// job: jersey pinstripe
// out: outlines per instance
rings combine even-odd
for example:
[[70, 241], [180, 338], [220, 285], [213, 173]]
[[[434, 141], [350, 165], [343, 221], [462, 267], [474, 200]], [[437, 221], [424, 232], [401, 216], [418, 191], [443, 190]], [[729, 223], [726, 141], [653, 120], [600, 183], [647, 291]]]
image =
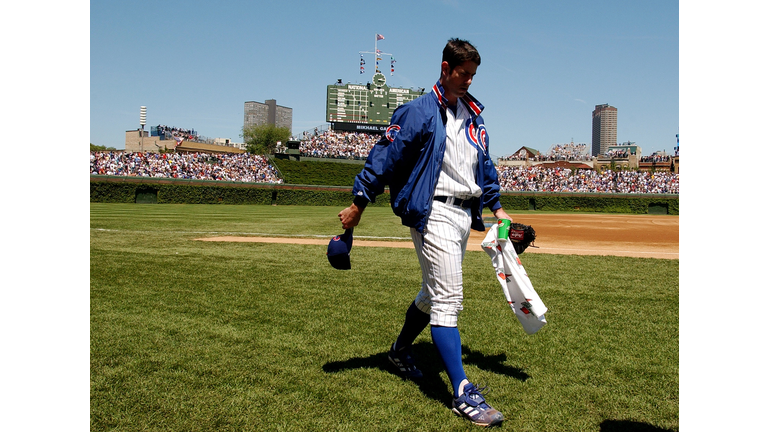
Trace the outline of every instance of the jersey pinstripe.
[[[412, 227], [411, 234], [422, 271], [422, 287], [415, 300], [416, 306], [424, 312], [430, 314], [430, 324], [448, 327], [456, 327], [459, 313], [463, 308], [463, 286], [462, 265], [471, 228], [471, 210], [459, 207], [451, 204], [434, 201], [423, 235]], [[477, 149], [467, 140], [466, 126], [470, 115], [463, 102], [458, 102], [455, 113], [450, 109], [446, 109], [446, 149], [434, 196], [445, 196], [463, 199], [480, 196], [482, 192], [475, 179], [478, 161]]]
[[475, 174], [478, 162], [477, 149], [467, 140], [465, 131], [467, 120], [471, 118], [463, 102], [458, 102], [456, 109], [456, 114], [450, 109], [446, 109], [446, 149], [441, 170], [435, 192], [435, 196], [451, 196], [462, 199], [481, 196], [482, 190], [476, 183]]
[[423, 312], [430, 314], [430, 324], [456, 328], [458, 315], [462, 309], [463, 289], [462, 264], [470, 232], [471, 218], [471, 210], [435, 201], [423, 235], [411, 227], [411, 235], [422, 272], [422, 287], [415, 300], [416, 306]]

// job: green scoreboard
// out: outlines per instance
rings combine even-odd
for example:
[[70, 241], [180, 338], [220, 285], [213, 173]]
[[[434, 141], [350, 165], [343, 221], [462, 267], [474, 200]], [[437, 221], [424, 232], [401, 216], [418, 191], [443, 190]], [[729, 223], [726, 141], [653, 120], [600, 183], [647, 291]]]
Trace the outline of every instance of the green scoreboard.
[[424, 94], [424, 89], [393, 88], [386, 85], [386, 77], [381, 73], [376, 73], [373, 77], [372, 82], [366, 85], [356, 84], [336, 84], [327, 86], [326, 122], [335, 124], [335, 129], [355, 130], [353, 129], [383, 131], [388, 125], [394, 111], [398, 106], [415, 99]]

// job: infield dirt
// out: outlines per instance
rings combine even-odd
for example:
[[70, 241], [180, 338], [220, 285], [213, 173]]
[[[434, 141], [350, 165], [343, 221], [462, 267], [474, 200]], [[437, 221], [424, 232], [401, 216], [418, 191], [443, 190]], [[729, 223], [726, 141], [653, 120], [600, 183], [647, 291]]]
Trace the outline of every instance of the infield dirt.
[[[575, 255], [603, 255], [671, 259], [679, 259], [679, 217], [663, 215], [618, 215], [585, 213], [581, 214], [510, 214], [514, 221], [533, 226], [538, 237], [533, 246], [527, 249], [525, 253], [541, 253]], [[329, 239], [291, 238], [275, 237], [245, 237], [228, 236], [200, 238], [196, 240], [205, 241], [254, 242], [282, 243], [327, 245]], [[374, 241], [355, 238], [354, 247], [390, 247], [413, 248], [411, 241]], [[468, 245], [468, 250], [481, 250], [481, 243], [487, 233], [472, 231]]]

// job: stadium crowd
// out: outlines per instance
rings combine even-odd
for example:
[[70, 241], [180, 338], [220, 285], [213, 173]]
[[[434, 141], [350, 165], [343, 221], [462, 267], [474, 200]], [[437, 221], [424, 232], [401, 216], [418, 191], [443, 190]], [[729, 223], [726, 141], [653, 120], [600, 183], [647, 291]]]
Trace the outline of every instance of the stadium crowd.
[[158, 135], [165, 136], [166, 139], [170, 139], [174, 137], [179, 137], [185, 139], [196, 141], [200, 137], [194, 130], [190, 129], [178, 128], [174, 126], [170, 127], [165, 125], [158, 125], [156, 128]]
[[593, 170], [581, 169], [573, 170], [566, 168], [547, 168], [539, 166], [525, 167], [497, 166], [497, 170], [502, 191], [578, 192], [619, 193], [642, 193], [679, 194], [679, 175], [666, 172], [613, 171], [608, 170], [601, 173]]
[[537, 154], [532, 157], [528, 157], [526, 152], [522, 151], [508, 156], [499, 157], [499, 160], [522, 161], [520, 160], [543, 161], [587, 161], [593, 159], [589, 152], [588, 147], [586, 143], [575, 144], [572, 142], [570, 143], [553, 145], [545, 154]]
[[378, 140], [380, 136], [372, 134], [327, 130], [310, 136], [301, 140], [299, 148], [301, 156], [309, 157], [365, 160], [373, 146]]
[[[162, 154], [152, 153], [91, 152], [90, 161], [91, 174], [253, 182], [283, 183], [277, 171], [263, 156], [247, 154], [168, 153]], [[502, 191], [581, 192], [606, 193], [646, 193], [679, 194], [679, 175], [667, 172], [645, 172], [624, 170], [599, 172], [587, 169], [550, 168], [539, 166], [525, 167], [497, 166]], [[326, 130], [313, 133], [305, 133], [300, 142], [300, 155], [307, 157], [317, 157], [364, 160], [380, 136], [372, 134]], [[572, 144], [554, 145], [546, 154], [531, 159], [535, 161], [579, 160], [590, 158], [586, 144]], [[669, 160], [668, 156], [652, 155], [641, 160], [662, 162]], [[520, 155], [512, 155], [499, 159], [513, 160]]]
[[135, 176], [149, 177], [248, 182], [279, 183], [283, 182], [274, 168], [265, 157], [259, 155], [245, 154], [171, 153], [107, 152], [90, 152], [90, 174], [97, 175]]
[[653, 162], [662, 163], [669, 162], [671, 158], [671, 156], [658, 154], [653, 154], [655, 155], [647, 156], [642, 156], [640, 160], [640, 162]]
[[612, 158], [628, 158], [630, 153], [628, 150], [624, 149], [613, 149], [606, 151], [604, 155], [607, 157]]

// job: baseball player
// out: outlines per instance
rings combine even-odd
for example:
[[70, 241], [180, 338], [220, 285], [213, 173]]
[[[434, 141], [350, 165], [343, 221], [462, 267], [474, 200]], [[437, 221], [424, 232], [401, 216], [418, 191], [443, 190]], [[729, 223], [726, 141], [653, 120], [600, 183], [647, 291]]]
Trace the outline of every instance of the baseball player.
[[422, 272], [422, 287], [406, 313], [403, 328], [389, 352], [389, 358], [404, 378], [421, 379], [422, 373], [415, 365], [411, 348], [415, 339], [429, 323], [433, 341], [441, 357], [452, 385], [454, 394], [453, 411], [482, 426], [496, 425], [503, 421], [503, 415], [486, 403], [482, 391], [467, 379], [462, 362], [461, 341], [456, 322], [463, 302], [462, 263], [471, 229], [485, 231], [482, 215], [483, 207], [488, 207], [497, 218], [511, 219], [501, 206], [497, 173], [489, 155], [488, 138], [481, 113], [484, 107], [468, 91], [481, 61], [479, 53], [469, 42], [452, 38], [444, 47], [439, 79], [430, 92], [395, 109], [387, 131], [370, 152], [363, 169], [356, 177], [353, 188], [354, 202], [338, 214], [344, 230], [357, 226], [365, 207], [389, 185], [392, 209], [411, 230], [411, 235]]

